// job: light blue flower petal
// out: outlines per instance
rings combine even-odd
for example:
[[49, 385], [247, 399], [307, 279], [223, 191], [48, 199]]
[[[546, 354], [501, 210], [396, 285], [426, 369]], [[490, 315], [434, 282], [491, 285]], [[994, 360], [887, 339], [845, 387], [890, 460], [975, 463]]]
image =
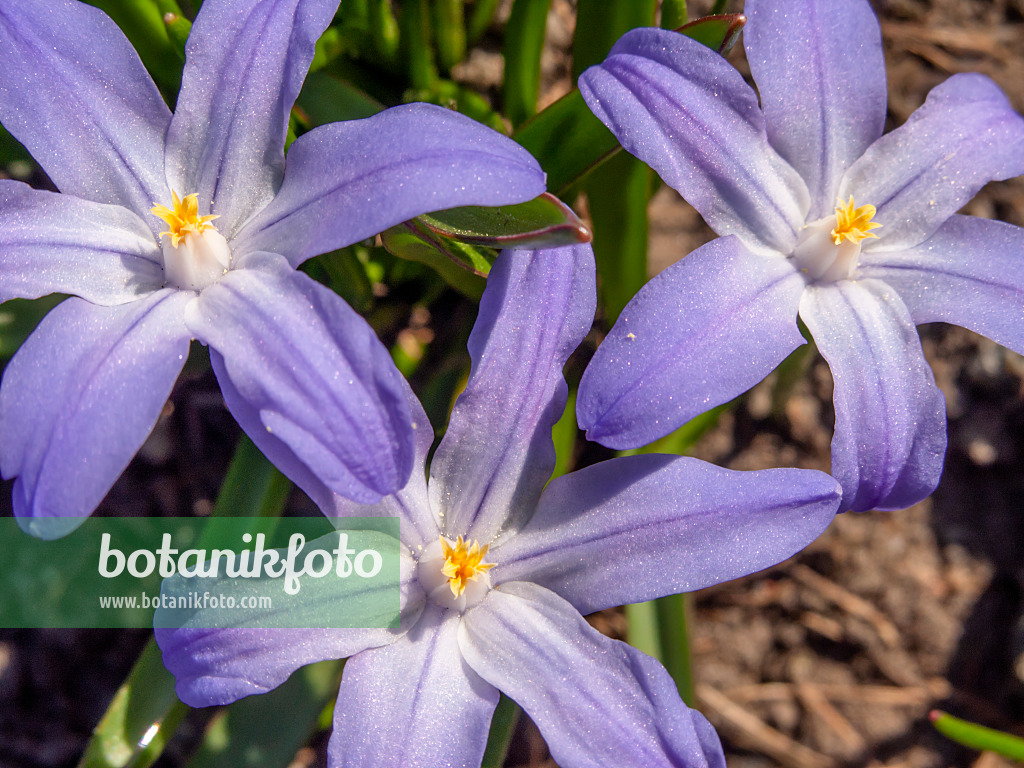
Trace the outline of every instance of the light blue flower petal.
[[375, 505], [363, 505], [334, 494], [331, 505], [320, 507], [326, 515], [340, 517], [367, 517], [388, 516], [400, 518], [401, 540], [413, 551], [417, 551], [431, 543], [438, 541], [440, 527], [431, 507], [427, 488], [426, 463], [434, 438], [433, 429], [420, 403], [406, 382], [402, 379], [412, 419], [415, 449], [412, 473], [407, 484], [400, 490], [383, 498]]
[[320, 661], [345, 658], [364, 650], [394, 642], [395, 634], [387, 629], [281, 629], [159, 629], [155, 631], [155, 638], [163, 653], [164, 664], [176, 679], [175, 690], [182, 702], [194, 707], [228, 704], [249, 695], [264, 693], [281, 685], [297, 668]]
[[528, 581], [544, 586], [568, 600], [582, 614], [702, 588], [752, 573], [776, 564], [806, 547], [829, 525], [837, 510], [842, 494], [836, 481], [825, 473], [787, 468], [744, 473], [725, 469], [695, 459], [660, 455], [641, 455], [602, 462], [552, 481], [543, 493], [537, 512], [520, 532], [488, 556], [498, 566], [490, 572], [493, 582]]
[[810, 287], [801, 301], [800, 313], [833, 373], [836, 429], [832, 444], [832, 473], [843, 486], [842, 510], [901, 509], [924, 499], [936, 488], [942, 471], [946, 444], [945, 400], [926, 361], [911, 316], [894, 289], [879, 280], [867, 279]]
[[[164, 138], [172, 115], [134, 50], [114, 22], [96, 8], [68, 0], [19, 0], [0, 4], [0, 121], [33, 155], [61, 191], [95, 202], [123, 205], [143, 217], [155, 201], [167, 195], [164, 171]], [[158, 220], [149, 222], [157, 233]]]
[[615, 326], [602, 343], [583, 376], [577, 402], [578, 421], [590, 439], [616, 449], [635, 448], [662, 437], [695, 416], [732, 399], [758, 383], [794, 349], [804, 342], [796, 323], [798, 304], [805, 282], [789, 261], [778, 256], [766, 257], [749, 252], [738, 238], [728, 237], [712, 241], [653, 278], [625, 308]]
[[756, 93], [746, 84], [738, 71], [716, 52], [680, 34], [664, 30], [636, 29], [621, 37], [603, 63], [584, 72], [578, 84], [589, 107], [610, 129], [626, 150], [645, 162], [697, 209], [718, 235], [737, 234], [752, 250], [788, 252], [792, 249], [809, 204], [807, 189], [802, 179], [769, 144]]
[[334, 293], [290, 267], [282, 258], [268, 253], [262, 260], [252, 259], [252, 268], [232, 271], [204, 291], [185, 316], [190, 330], [224, 359], [219, 365], [220, 380], [230, 379], [232, 402], [246, 401], [240, 421], [258, 439], [251, 416], [257, 412], [260, 424], [288, 447], [327, 489], [364, 503], [376, 503], [381, 497], [402, 487], [411, 475], [413, 442], [409, 411], [401, 378], [389, 355], [365, 321]]
[[290, 148], [284, 185], [274, 201], [243, 230], [235, 247], [244, 251], [269, 251], [282, 254], [295, 266], [313, 256], [363, 240], [420, 214], [465, 205], [495, 206], [523, 202], [543, 193], [545, 176], [533, 156], [510, 139], [456, 112], [428, 104], [412, 104], [388, 109], [370, 118], [323, 125], [298, 138]]
[[977, 193], [988, 181], [1008, 179], [1024, 172], [1024, 119], [1014, 111], [1005, 95], [993, 81], [980, 74], [956, 74], [933, 89], [924, 104], [903, 125], [876, 141], [847, 172], [838, 194], [845, 200], [851, 194], [858, 205], [870, 204], [878, 208], [874, 221], [883, 226], [875, 231], [879, 238], [864, 241], [864, 251], [898, 250], [919, 245]]
[[243, 222], [270, 201], [281, 184], [284, 168], [284, 145], [290, 111], [313, 58], [315, 42], [333, 18], [339, 0], [220, 0], [203, 4], [189, 35], [182, 85], [167, 140], [167, 180], [180, 196], [198, 192], [201, 214], [214, 213], [221, 217], [214, 226], [229, 240]]
[[455, 768], [481, 765], [492, 715], [499, 693], [463, 662], [456, 637], [461, 616], [429, 603], [418, 623], [402, 638], [389, 646], [366, 651], [347, 661], [334, 714], [334, 729], [328, 747], [328, 765], [350, 768], [380, 768], [387, 765], [408, 768]]
[[34, 298], [56, 292], [78, 295], [94, 303], [108, 305], [130, 302], [161, 287], [164, 281], [160, 251], [148, 227], [132, 211], [120, 206], [94, 203], [69, 195], [36, 190], [20, 182], [0, 180], [0, 301], [16, 298]]
[[1024, 229], [999, 221], [954, 215], [935, 234], [916, 247], [901, 251], [876, 252], [863, 255], [859, 275], [881, 279], [897, 290], [916, 324], [941, 321], [966, 327], [1024, 355]]
[[622, 768], [725, 768], [719, 738], [699, 713], [686, 707], [679, 697], [675, 683], [660, 663], [621, 642], [612, 640], [593, 629], [572, 606], [556, 594], [536, 585], [513, 581], [489, 593], [485, 600], [464, 615], [458, 638], [462, 654], [472, 669], [519, 704], [539, 728], [556, 762], [565, 768], [613, 765]]
[[492, 268], [468, 345], [473, 364], [467, 385], [455, 404], [446, 434], [432, 460], [430, 487], [432, 505], [450, 536], [462, 535], [489, 542], [499, 530], [512, 528], [531, 512], [554, 467], [555, 453], [550, 430], [563, 413], [568, 391], [562, 372], [565, 361], [591, 328], [596, 301], [594, 256], [589, 244], [539, 251], [503, 251]]
[[867, 0], [748, 0], [743, 9], [750, 19], [744, 30], [744, 47], [760, 96], [770, 143], [806, 181], [811, 199], [810, 221], [831, 214], [836, 204], [836, 191], [844, 171], [882, 134], [887, 108], [886, 76], [878, 22]]
[[0, 389], [0, 423], [4, 437], [0, 442], [0, 467], [5, 478], [16, 477], [13, 490], [15, 515], [33, 520], [23, 526], [41, 538], [55, 538], [71, 530], [57, 518], [88, 516], [97, 506], [144, 441], [155, 424], [187, 356], [190, 335], [182, 319], [191, 295], [164, 289], [133, 303], [104, 308], [71, 297], [49, 313], [7, 366]]
[[[326, 611], [345, 611], [347, 606], [380, 607], [377, 597], [367, 606], [354, 598], [356, 593], [347, 588], [340, 590], [328, 580], [312, 579], [304, 581], [299, 593], [281, 601], [271, 593], [281, 590], [280, 582], [243, 580], [242, 584], [225, 575], [206, 584], [212, 594], [258, 597], [270, 591], [272, 600], [279, 601], [276, 608], [199, 608], [191, 612], [159, 607], [154, 616], [155, 638], [162, 651], [164, 664], [176, 679], [176, 691], [180, 699], [191, 706], [225, 705], [248, 695], [264, 693], [280, 685], [299, 667], [324, 660], [346, 658], [362, 651], [393, 643], [419, 619], [425, 597], [416, 578], [416, 562], [406, 554], [400, 554], [401, 628], [327, 628], [314, 624]], [[186, 595], [196, 587], [180, 575], [164, 581], [160, 591], [163, 596]], [[233, 624], [222, 626], [226, 616]]]

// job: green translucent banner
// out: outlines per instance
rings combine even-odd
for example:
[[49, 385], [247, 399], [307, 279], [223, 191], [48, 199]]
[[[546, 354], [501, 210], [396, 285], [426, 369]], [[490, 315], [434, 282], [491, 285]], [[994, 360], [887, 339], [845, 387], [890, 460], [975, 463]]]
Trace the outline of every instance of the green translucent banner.
[[0, 628], [228, 628], [397, 628], [400, 596], [399, 522], [397, 518], [89, 518], [66, 537], [50, 541], [37, 539], [22, 531], [13, 518], [0, 518]]

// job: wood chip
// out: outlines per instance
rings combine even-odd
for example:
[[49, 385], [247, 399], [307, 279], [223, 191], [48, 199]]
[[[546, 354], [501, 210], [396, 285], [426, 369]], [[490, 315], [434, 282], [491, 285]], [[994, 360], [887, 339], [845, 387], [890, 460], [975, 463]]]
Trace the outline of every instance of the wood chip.
[[745, 746], [770, 757], [788, 768], [839, 768], [836, 760], [800, 744], [779, 731], [769, 726], [756, 716], [711, 686], [697, 684], [696, 695], [701, 709], [716, 726]]

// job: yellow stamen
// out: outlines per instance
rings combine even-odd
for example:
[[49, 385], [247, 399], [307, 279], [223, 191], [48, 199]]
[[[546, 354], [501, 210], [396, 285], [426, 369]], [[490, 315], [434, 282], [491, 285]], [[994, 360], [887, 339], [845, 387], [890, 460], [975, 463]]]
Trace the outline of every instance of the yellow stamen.
[[872, 221], [877, 209], [872, 205], [864, 205], [856, 208], [852, 194], [846, 204], [839, 198], [835, 211], [836, 215], [836, 226], [830, 233], [835, 245], [841, 245], [844, 239], [854, 244], [858, 243], [867, 238], [879, 238], [870, 231], [883, 225]]
[[207, 230], [217, 229], [209, 222], [219, 217], [218, 215], [199, 216], [197, 193], [192, 193], [180, 199], [176, 192], [172, 191], [173, 209], [156, 203], [150, 212], [164, 220], [170, 228], [159, 236], [168, 236], [175, 248], [179, 246], [180, 242], [190, 234], [199, 234]]
[[454, 544], [441, 535], [440, 540], [445, 560], [442, 569], [442, 573], [448, 580], [453, 596], [457, 598], [465, 591], [467, 582], [471, 580], [475, 581], [480, 575], [493, 568], [495, 564], [482, 562], [488, 551], [489, 545], [480, 546], [476, 540], [469, 547], [460, 535]]

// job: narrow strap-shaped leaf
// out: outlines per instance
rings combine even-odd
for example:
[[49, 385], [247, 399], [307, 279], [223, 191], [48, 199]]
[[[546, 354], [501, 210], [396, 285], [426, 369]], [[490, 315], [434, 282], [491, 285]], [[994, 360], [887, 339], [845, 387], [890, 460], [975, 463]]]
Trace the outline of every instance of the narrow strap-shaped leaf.
[[515, 0], [506, 29], [503, 50], [505, 63], [504, 92], [504, 112], [516, 127], [536, 113], [540, 79], [540, 65], [545, 36], [547, 15], [550, 9], [551, 0]]
[[464, 14], [464, 0], [432, 0], [432, 18], [438, 59], [442, 69], [447, 72], [464, 59], [466, 54], [466, 32]]
[[428, 4], [428, 0], [411, 0], [403, 4], [399, 24], [402, 48], [404, 52], [408, 79], [414, 89], [430, 90], [439, 79], [432, 49], [432, 34]]
[[936, 730], [958, 743], [974, 749], [991, 751], [1014, 760], [1024, 762], [1024, 739], [958, 718], [938, 710], [934, 710], [929, 713], [929, 718]]
[[467, 26], [467, 43], [471, 46], [478, 42], [490, 25], [499, 4], [500, 0], [476, 0], [473, 7]]
[[514, 731], [521, 711], [517, 704], [502, 694], [492, 717], [491, 727], [484, 755], [481, 764], [481, 768], [501, 768], [504, 764]]
[[687, 5], [686, 0], [664, 0], [662, 4], [662, 8], [661, 27], [667, 29], [677, 29], [687, 23], [688, 19]]

